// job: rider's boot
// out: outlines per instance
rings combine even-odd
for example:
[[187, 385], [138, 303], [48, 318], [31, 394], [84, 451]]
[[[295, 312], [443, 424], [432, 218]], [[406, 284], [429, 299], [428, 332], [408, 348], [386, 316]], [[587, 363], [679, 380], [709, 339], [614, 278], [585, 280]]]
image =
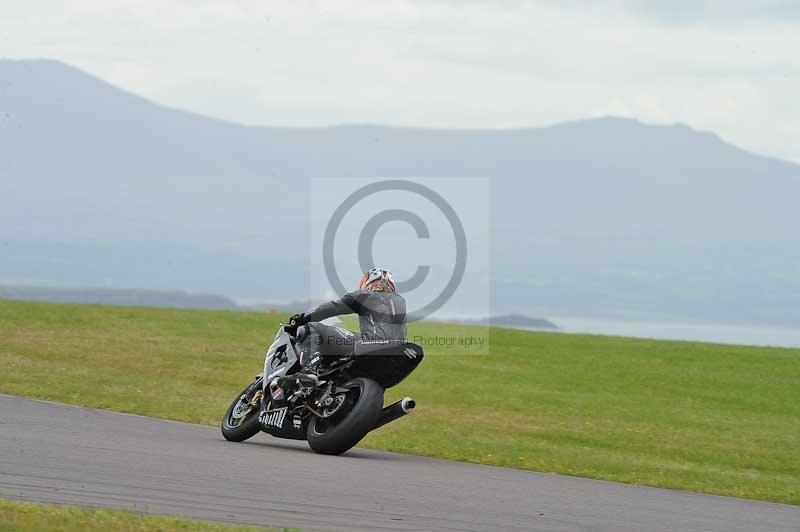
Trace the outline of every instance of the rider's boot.
[[298, 381], [301, 385], [309, 387], [315, 387], [319, 382], [318, 374], [321, 366], [322, 358], [320, 352], [314, 352], [309, 355], [309, 351], [303, 350], [300, 357], [301, 368], [298, 372], [284, 377], [280, 380], [293, 381]]

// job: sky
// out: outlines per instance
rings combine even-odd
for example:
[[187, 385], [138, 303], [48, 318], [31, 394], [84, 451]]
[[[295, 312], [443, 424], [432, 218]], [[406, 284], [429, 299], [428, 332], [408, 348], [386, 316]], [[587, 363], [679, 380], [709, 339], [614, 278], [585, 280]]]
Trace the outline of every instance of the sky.
[[683, 123], [697, 129], [714, 131], [729, 142], [758, 153], [800, 162], [800, 2], [783, 0], [673, 1], [601, 0], [594, 2], [564, 1], [450, 0], [362, 2], [353, 0], [272, 2], [257, 0], [85, 1], [0, 0], [0, 58], [53, 58], [78, 67], [123, 88], [169, 106], [252, 125], [308, 126], [361, 123], [447, 128], [498, 128], [538, 126], [605, 115], [632, 117], [648, 123]]

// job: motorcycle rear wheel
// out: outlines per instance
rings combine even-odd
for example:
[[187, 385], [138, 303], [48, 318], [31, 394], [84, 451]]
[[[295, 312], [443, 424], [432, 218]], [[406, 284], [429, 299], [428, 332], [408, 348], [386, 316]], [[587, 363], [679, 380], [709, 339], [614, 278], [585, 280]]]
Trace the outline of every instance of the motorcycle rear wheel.
[[374, 428], [383, 406], [383, 389], [378, 383], [371, 379], [363, 378], [357, 378], [346, 383], [342, 386], [351, 390], [348, 394], [349, 408], [328, 418], [322, 419], [315, 415], [311, 417], [307, 429], [307, 440], [309, 445], [316, 453], [332, 455], [342, 454], [354, 446], [369, 432]]
[[[221, 424], [221, 432], [225, 439], [229, 441], [240, 442], [247, 440], [259, 432], [261, 428], [258, 418], [259, 409], [248, 404], [250, 399], [260, 385], [256, 381], [247, 387], [235, 398], [226, 411]], [[245, 410], [249, 405], [249, 411]]]

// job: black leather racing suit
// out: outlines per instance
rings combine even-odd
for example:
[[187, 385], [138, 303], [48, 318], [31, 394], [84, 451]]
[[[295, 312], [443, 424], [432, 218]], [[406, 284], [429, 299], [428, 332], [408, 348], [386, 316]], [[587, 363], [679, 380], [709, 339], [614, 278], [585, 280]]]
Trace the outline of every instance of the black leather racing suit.
[[[406, 317], [406, 306], [404, 298], [394, 292], [372, 291], [359, 290], [346, 294], [341, 298], [321, 305], [305, 314], [305, 319], [308, 324], [308, 333], [299, 344], [301, 352], [301, 363], [304, 367], [317, 365], [321, 360], [320, 356], [341, 356], [351, 353], [358, 341], [394, 341], [401, 342], [405, 341], [407, 328]], [[331, 317], [358, 313], [361, 333], [359, 338], [353, 333], [339, 327], [331, 327], [317, 322]]]

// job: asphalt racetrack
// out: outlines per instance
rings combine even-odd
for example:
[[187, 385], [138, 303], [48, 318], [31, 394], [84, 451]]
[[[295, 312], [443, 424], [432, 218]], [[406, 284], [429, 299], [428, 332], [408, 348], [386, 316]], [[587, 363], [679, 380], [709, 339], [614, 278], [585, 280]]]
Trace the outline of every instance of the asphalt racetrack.
[[[194, 518], [277, 527], [298, 527], [304, 531], [401, 530], [444, 531], [590, 531], [627, 532], [660, 531], [780, 532], [800, 530], [800, 507], [650, 488], [357, 449], [337, 458], [313, 454], [304, 442], [294, 442], [258, 435], [247, 443], [228, 443], [214, 428], [0, 395], [0, 497], [47, 502], [110, 507], [154, 513], [179, 514]], [[413, 430], [413, 417], [398, 421]]]

